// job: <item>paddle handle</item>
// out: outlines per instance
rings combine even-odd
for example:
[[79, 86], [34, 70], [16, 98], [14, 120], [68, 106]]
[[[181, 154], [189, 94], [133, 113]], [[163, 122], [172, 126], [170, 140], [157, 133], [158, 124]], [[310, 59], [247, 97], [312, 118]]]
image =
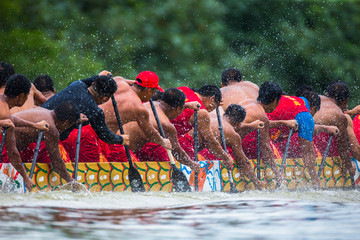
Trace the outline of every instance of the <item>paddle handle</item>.
[[328, 154], [329, 150], [333, 137], [333, 135], [331, 135], [327, 143], [327, 145], [323, 154], [321, 163], [319, 168], [318, 175], [320, 178], [321, 173], [323, 170], [324, 164]]
[[[118, 124], [120, 131], [121, 134], [124, 134], [123, 126], [120, 117], [119, 112], [117, 107], [117, 103], [113, 94], [111, 97], [114, 110], [115, 114]], [[133, 167], [134, 167], [133, 164], [130, 153], [129, 149], [127, 145], [124, 145], [125, 150], [127, 158], [127, 159], [129, 163], [130, 168]]]
[[261, 175], [260, 170], [261, 164], [260, 160], [261, 156], [260, 138], [260, 129], [257, 129], [257, 178], [260, 180]]
[[286, 160], [289, 147], [291, 138], [292, 137], [293, 129], [291, 128], [289, 132], [289, 134], [285, 148], [282, 160], [281, 167], [281, 174], [283, 174], [285, 164]]
[[[223, 130], [221, 118], [220, 114], [219, 107], [216, 107], [217, 118], [219, 127], [220, 134], [221, 138], [222, 146], [226, 154], [227, 154], [227, 150], [226, 143], [224, 135], [224, 131]], [[228, 170], [229, 179], [230, 187], [230, 191], [233, 192], [237, 192], [232, 176], [232, 171], [230, 170]]]
[[73, 179], [76, 181], [77, 181], [78, 169], [79, 157], [80, 147], [81, 137], [82, 125], [82, 121], [79, 125], [78, 130], [78, 132], [76, 144], [76, 151], [75, 160], [74, 175]]
[[35, 150], [33, 159], [30, 171], [29, 178], [32, 179], [34, 172], [36, 164], [36, 162], [38, 155], [41, 142], [43, 135], [43, 130], [41, 130], [38, 137], [37, 144]]
[[[198, 162], [198, 110], [194, 110], [194, 161], [197, 162]], [[198, 183], [199, 185], [198, 178], [198, 174], [196, 171], [194, 174], [194, 186], [196, 193], [199, 189]]]

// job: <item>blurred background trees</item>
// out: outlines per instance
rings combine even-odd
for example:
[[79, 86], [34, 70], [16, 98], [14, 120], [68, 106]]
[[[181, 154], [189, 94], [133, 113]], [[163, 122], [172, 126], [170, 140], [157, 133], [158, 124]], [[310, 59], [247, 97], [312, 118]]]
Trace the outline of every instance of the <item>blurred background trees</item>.
[[310, 84], [321, 94], [332, 80], [341, 80], [347, 82], [351, 88], [352, 97], [350, 107], [360, 103], [359, 58], [360, 1], [277, 1], [249, 0], [245, 1], [231, 0], [184, 0], [158, 1], [142, 0], [69, 0], [65, 1], [47, 0], [30, 1], [20, 0], [6, 0], [0, 2], [0, 60], [13, 64], [16, 72], [26, 74], [31, 80], [40, 74], [48, 74], [55, 80], [57, 90], [61, 90], [74, 80], [94, 75], [105, 69], [129, 79], [134, 79], [140, 71], [149, 70], [157, 73], [164, 88], [185, 85], [196, 87], [208, 83], [220, 85], [220, 75], [223, 70], [230, 67], [237, 67], [243, 74], [245, 79], [259, 84], [270, 80], [278, 82], [286, 92], [293, 94], [298, 86]]

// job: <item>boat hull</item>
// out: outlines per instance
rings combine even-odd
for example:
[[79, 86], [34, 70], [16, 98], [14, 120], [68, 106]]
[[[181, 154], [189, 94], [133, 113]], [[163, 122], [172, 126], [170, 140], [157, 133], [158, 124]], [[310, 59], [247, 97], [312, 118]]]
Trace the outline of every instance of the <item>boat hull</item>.
[[[113, 163], [103, 162], [101, 163], [79, 163], [78, 170], [78, 182], [82, 183], [90, 192], [113, 191], [131, 191], [128, 176], [129, 167], [128, 163], [111, 162]], [[173, 186], [170, 179], [171, 169], [168, 162], [138, 162], [134, 163], [142, 178], [146, 191], [164, 191], [169, 192], [173, 191]], [[229, 191], [230, 187], [227, 171], [221, 161], [200, 161], [201, 171], [199, 175], [199, 191]], [[342, 160], [338, 157], [327, 158], [321, 176], [321, 186], [328, 188], [336, 188], [351, 187], [351, 179], [349, 174], [345, 175], [341, 172]], [[302, 159], [287, 159], [284, 171], [284, 187], [291, 190], [305, 188], [309, 186], [309, 181], [310, 177], [304, 166]], [[49, 164], [38, 163], [36, 165], [33, 178], [35, 183], [34, 191], [49, 191], [54, 190], [67, 183], [59, 177], [59, 175], [52, 170]], [[3, 187], [3, 190], [18, 192], [24, 192], [24, 186], [22, 178], [10, 164], [0, 164], [0, 183]], [[254, 185], [247, 177], [242, 175], [237, 167], [234, 167], [232, 174], [236, 188], [240, 191], [255, 189]], [[276, 185], [273, 172], [268, 166], [261, 163], [261, 179], [265, 184], [267, 190], [274, 190]], [[178, 166], [188, 178], [191, 186], [194, 186], [194, 178], [190, 168], [177, 163]], [[357, 171], [355, 177], [355, 183], [359, 184], [360, 179], [359, 162], [353, 159], [353, 163], [357, 165]], [[69, 172], [73, 174], [74, 168], [74, 164], [67, 162], [66, 166]], [[256, 160], [250, 160], [255, 172], [256, 172]], [[321, 159], [316, 160], [316, 168], [318, 171]], [[24, 164], [28, 172], [30, 171], [31, 163], [29, 164]], [[276, 161], [279, 169], [282, 161], [278, 159]]]

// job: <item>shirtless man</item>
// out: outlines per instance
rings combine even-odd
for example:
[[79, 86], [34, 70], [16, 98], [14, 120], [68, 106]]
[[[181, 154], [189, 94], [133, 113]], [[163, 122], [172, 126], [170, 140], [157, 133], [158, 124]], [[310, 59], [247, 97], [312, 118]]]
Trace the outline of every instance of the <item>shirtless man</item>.
[[[53, 81], [51, 77], [47, 75], [39, 75], [34, 79], [33, 83], [37, 90], [39, 90], [43, 95], [46, 99], [46, 100], [56, 94]], [[38, 105], [42, 105], [40, 104], [36, 103]]]
[[[0, 95], [0, 120], [10, 119], [16, 127], [29, 127], [36, 128], [40, 130], [48, 130], [48, 125], [46, 121], [41, 121], [37, 123], [30, 122], [22, 119], [15, 116], [10, 116], [10, 109], [16, 106], [22, 106], [27, 99], [31, 87], [31, 83], [26, 76], [18, 74], [14, 74], [6, 82], [4, 93], [4, 95]], [[19, 173], [23, 177], [26, 188], [31, 191], [33, 186], [33, 182], [26, 173], [26, 171], [22, 163], [19, 152], [16, 146], [15, 128], [8, 128], [5, 140], [5, 144], [7, 149], [8, 158], [13, 166]]]
[[[61, 156], [58, 143], [59, 143], [60, 133], [79, 121], [80, 117], [80, 112], [78, 107], [73, 102], [62, 102], [53, 110], [49, 110], [41, 107], [34, 109], [27, 110], [14, 114], [14, 116], [31, 122], [37, 122], [45, 119], [49, 126], [49, 130], [44, 133], [43, 141], [45, 142], [46, 148], [50, 158], [52, 167], [65, 181], [70, 182], [74, 181], [67, 170], [64, 162]], [[39, 134], [39, 130], [30, 128], [15, 128], [16, 144], [19, 151], [24, 150], [31, 142], [36, 142]], [[82, 121], [86, 121], [88, 119], [83, 115], [81, 119]]]
[[[198, 110], [198, 130], [199, 142], [203, 142], [203, 147], [208, 149], [213, 154], [223, 160], [223, 163], [228, 170], [233, 169], [233, 160], [223, 149], [220, 143], [215, 138], [210, 126], [210, 117], [209, 112], [213, 111], [221, 103], [222, 97], [220, 89], [216, 86], [212, 85], [206, 85], [197, 90], [193, 90], [187, 87], [179, 87], [178, 89], [184, 92], [186, 96], [186, 102], [189, 103], [194, 102], [201, 105], [200, 110]], [[185, 109], [179, 116], [174, 119], [170, 120], [176, 128], [180, 144], [190, 157], [194, 156], [193, 130], [194, 124], [194, 110], [190, 109]]]
[[[226, 145], [232, 153], [234, 157], [236, 165], [240, 167], [240, 171], [244, 174], [253, 182], [255, 186], [258, 190], [262, 190], [263, 186], [262, 182], [258, 180], [251, 165], [249, 160], [246, 156], [242, 148], [240, 135], [235, 131], [239, 131], [241, 124], [244, 120], [246, 115], [246, 111], [242, 106], [235, 104], [231, 104], [226, 110], [224, 114], [221, 117], [222, 126]], [[210, 113], [211, 121], [211, 129], [215, 137], [219, 143], [222, 143], [219, 127], [218, 120], [216, 113]], [[202, 145], [200, 141], [200, 149]], [[206, 155], [202, 155], [207, 159]], [[256, 121], [260, 124], [262, 122]]]
[[237, 104], [241, 101], [247, 99], [251, 99], [255, 100], [258, 96], [259, 87], [255, 84], [251, 82], [242, 80], [242, 75], [240, 71], [236, 69], [228, 69], [222, 72], [221, 79], [221, 83], [222, 87], [221, 90], [223, 98], [223, 102], [222, 107], [224, 112], [230, 104]]
[[[337, 148], [334, 139], [329, 151], [329, 156], [339, 155], [343, 161], [343, 174], [346, 174], [348, 172], [352, 175], [356, 172], [351, 163], [349, 143], [347, 141], [347, 135], [348, 121], [344, 111], [347, 110], [348, 102], [350, 95], [350, 91], [346, 83], [338, 81], [339, 82], [334, 82], [328, 85], [325, 96], [321, 96], [321, 106], [320, 110], [314, 115], [314, 119], [316, 123], [326, 125], [332, 125], [338, 128], [339, 132], [336, 138]], [[323, 134], [322, 136], [317, 136], [314, 140], [315, 144], [319, 150], [324, 149], [329, 138], [330, 137]]]
[[[129, 85], [129, 81], [125, 81], [122, 77], [114, 77], [118, 88], [114, 95], [117, 105], [122, 124], [125, 124], [132, 121], [136, 121], [140, 128], [147, 137], [149, 141], [160, 145], [167, 149], [172, 149], [171, 144], [169, 139], [163, 139], [158, 132], [150, 122], [150, 113], [142, 103], [148, 102], [157, 90], [163, 91], [159, 84], [159, 79], [157, 75], [150, 71], [144, 71], [139, 73], [132, 85]], [[114, 111], [113, 103], [109, 101], [99, 107], [104, 111], [107, 126], [108, 125], [110, 130], [115, 133], [120, 129]], [[121, 152], [123, 151], [121, 146], [109, 145], [109, 148], [114, 152]]]
[[[178, 141], [176, 129], [170, 121], [170, 119], [176, 118], [183, 110], [185, 106], [185, 94], [176, 88], [169, 88], [162, 94], [161, 99], [153, 102], [156, 109], [160, 122], [166, 136], [171, 142], [172, 147], [171, 152], [179, 162], [190, 167], [194, 171], [200, 171], [200, 164], [192, 160], [181, 147]], [[149, 137], [144, 133], [136, 122], [131, 122], [124, 125], [124, 131], [130, 136], [131, 140], [129, 147], [141, 161], [170, 161], [167, 152], [164, 148], [157, 144], [150, 142]], [[150, 121], [154, 128], [159, 131], [156, 120], [152, 111], [150, 103], [145, 103], [144, 105], [149, 112], [150, 117]]]

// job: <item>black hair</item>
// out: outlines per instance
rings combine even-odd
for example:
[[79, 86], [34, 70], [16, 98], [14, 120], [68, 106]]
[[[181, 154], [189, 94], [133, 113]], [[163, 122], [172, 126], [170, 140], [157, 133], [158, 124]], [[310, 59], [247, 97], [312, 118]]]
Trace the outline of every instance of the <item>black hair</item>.
[[296, 96], [299, 97], [304, 97], [308, 100], [310, 107], [310, 108], [315, 107], [316, 107], [316, 111], [319, 111], [320, 109], [321, 103], [321, 99], [320, 97], [314, 90], [311, 86], [300, 86], [296, 91]]
[[41, 92], [47, 92], [52, 91], [50, 92], [55, 92], [53, 79], [48, 75], [40, 75], [36, 77], [33, 82], [34, 86]]
[[242, 79], [242, 75], [240, 71], [234, 68], [230, 68], [223, 71], [221, 77], [221, 81], [224, 86], [226, 86], [232, 81], [240, 82]]
[[222, 99], [222, 95], [221, 91], [217, 86], [213, 85], [205, 85], [200, 88], [201, 89], [193, 90], [196, 92], [205, 97], [210, 97], [214, 96], [217, 103], [220, 103]]
[[15, 74], [15, 71], [12, 65], [9, 64], [4, 62], [1, 62], [0, 65], [0, 87], [4, 86], [6, 83], [6, 82], [10, 77], [11, 76]]
[[263, 104], [271, 104], [275, 99], [278, 101], [279, 101], [283, 93], [281, 88], [277, 83], [273, 82], [264, 82], [260, 87], [259, 91], [259, 95], [257, 99], [257, 101], [258, 101]]
[[72, 123], [74, 123], [79, 120], [80, 116], [80, 111], [77, 105], [75, 104], [71, 101], [64, 101], [66, 102], [62, 102], [54, 108], [54, 111], [57, 119], [61, 121], [69, 120]]
[[225, 115], [230, 118], [232, 122], [236, 124], [237, 123], [243, 122], [246, 116], [246, 111], [241, 105], [235, 104], [230, 104], [227, 108], [224, 115]]
[[334, 82], [333, 82], [329, 85], [328, 86], [326, 90], [326, 93], [328, 97], [332, 98], [338, 102], [341, 103], [350, 98], [350, 91], [348, 85], [344, 82], [340, 81], [336, 81]]
[[116, 91], [117, 89], [117, 85], [114, 79], [108, 76], [102, 75], [100, 76], [98, 76], [93, 83], [94, 85], [94, 90], [98, 93], [99, 97], [109, 97], [113, 95]]
[[11, 98], [15, 98], [16, 97], [22, 93], [27, 94], [30, 92], [31, 84], [30, 80], [24, 75], [20, 74], [14, 74], [16, 75], [12, 75], [6, 82], [6, 85], [4, 93], [7, 96]]
[[185, 101], [186, 97], [184, 93], [180, 90], [175, 88], [168, 88], [163, 94], [161, 100], [167, 104], [174, 108], [180, 106], [182, 106], [181, 107], [185, 105]]

